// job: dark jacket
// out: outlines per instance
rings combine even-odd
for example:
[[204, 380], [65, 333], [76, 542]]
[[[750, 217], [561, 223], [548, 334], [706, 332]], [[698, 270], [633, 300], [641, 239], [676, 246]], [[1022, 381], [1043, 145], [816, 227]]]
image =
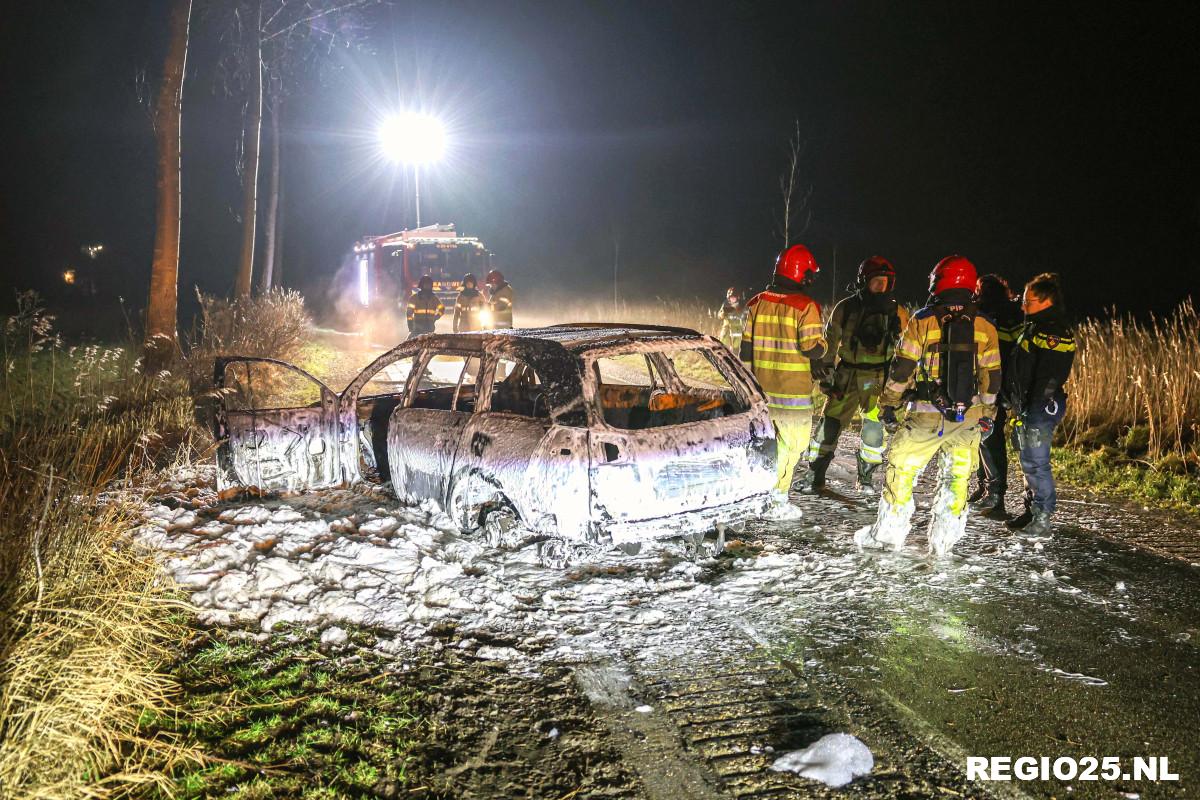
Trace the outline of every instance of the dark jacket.
[[419, 290], [411, 295], [407, 304], [406, 316], [409, 333], [417, 334], [434, 332], [436, 321], [442, 317], [445, 311], [444, 306], [436, 294], [432, 291]]
[[1055, 398], [1060, 404], [1066, 397], [1063, 387], [1069, 376], [1076, 352], [1073, 326], [1058, 306], [1052, 306], [1027, 318], [1012, 349], [1009, 366], [1004, 377], [1004, 396], [1007, 406], [1017, 414], [1027, 413], [1035, 406]]
[[1009, 368], [1013, 346], [1024, 325], [1024, 321], [1019, 302], [1005, 297], [999, 298], [979, 297], [979, 310], [991, 320], [996, 328], [1001, 351], [1002, 365], [1002, 373], [1007, 375]]
[[453, 332], [480, 330], [482, 326], [481, 313], [485, 306], [486, 298], [478, 289], [467, 287], [462, 289], [456, 300], [453, 319]]

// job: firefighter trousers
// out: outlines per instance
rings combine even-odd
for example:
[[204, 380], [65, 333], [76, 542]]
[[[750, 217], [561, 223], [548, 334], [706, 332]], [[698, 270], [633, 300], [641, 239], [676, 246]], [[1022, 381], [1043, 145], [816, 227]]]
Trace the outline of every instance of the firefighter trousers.
[[777, 478], [776, 489], [786, 495], [790, 489], [795, 469], [809, 448], [812, 429], [812, 408], [794, 409], [779, 409], [771, 408], [769, 413], [776, 432], [777, 448]]
[[978, 451], [981, 435], [978, 425], [980, 410], [976, 408], [969, 411], [964, 422], [947, 421], [938, 413], [914, 413], [909, 415], [893, 437], [888, 457], [883, 497], [895, 507], [911, 502], [914, 482], [934, 455], [939, 456], [939, 502], [933, 511], [944, 511], [957, 516], [966, 509], [971, 474], [978, 465]]
[[876, 520], [873, 524], [856, 532], [855, 540], [859, 547], [888, 547], [900, 551], [910, 530], [910, 522], [914, 510], [913, 487], [918, 475], [936, 454], [939, 459], [938, 483], [928, 530], [928, 551], [939, 556], [946, 555], [965, 532], [969, 479], [976, 466], [981, 435], [978, 424], [982, 411], [976, 408], [969, 411], [964, 422], [946, 421], [942, 415], [935, 413], [911, 413], [893, 437], [889, 451], [885, 483]]
[[861, 444], [859, 454], [865, 464], [882, 464], [887, 438], [886, 432], [878, 417], [879, 411], [878, 401], [883, 388], [884, 373], [880, 371], [838, 367], [834, 374], [832, 390], [826, 404], [822, 419], [816, 426], [808, 455], [811, 460], [834, 453], [842, 430], [850, 423], [856, 413], [862, 414]]

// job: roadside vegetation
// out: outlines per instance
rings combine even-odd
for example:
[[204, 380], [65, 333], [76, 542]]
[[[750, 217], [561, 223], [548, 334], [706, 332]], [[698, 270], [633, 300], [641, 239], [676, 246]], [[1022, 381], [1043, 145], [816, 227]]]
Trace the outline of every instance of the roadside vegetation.
[[5, 371], [0, 385], [0, 797], [72, 798], [121, 796], [161, 780], [161, 769], [190, 755], [175, 736], [144, 737], [137, 724], [143, 713], [169, 710], [177, 687], [159, 669], [180, 637], [185, 619], [151, 559], [129, 547], [126, 532], [139, 521], [132, 491], [176, 458], [189, 458], [201, 444], [192, 427], [192, 402], [186, 383], [170, 373], [145, 374], [128, 347], [68, 346], [53, 333], [53, 322], [32, 295], [21, 295], [0, 336]]
[[176, 713], [142, 715], [143, 734], [155, 738], [164, 736], [182, 739], [205, 753], [202, 761], [181, 764], [171, 774], [171, 783], [152, 793], [156, 796], [183, 799], [211, 797], [252, 798], [287, 797], [320, 799], [356, 796], [400, 796], [412, 788], [408, 769], [411, 751], [429, 733], [423, 719], [423, 696], [396, 661], [370, 651], [371, 635], [355, 631], [353, 655], [334, 656], [324, 651], [313, 633], [280, 627], [263, 643], [240, 631], [194, 631], [172, 668], [183, 692]]

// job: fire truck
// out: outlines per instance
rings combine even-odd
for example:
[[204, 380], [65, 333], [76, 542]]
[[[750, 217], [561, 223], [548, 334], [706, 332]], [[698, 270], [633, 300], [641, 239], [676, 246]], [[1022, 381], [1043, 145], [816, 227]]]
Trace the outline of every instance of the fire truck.
[[456, 232], [454, 224], [434, 224], [408, 230], [360, 239], [354, 246], [356, 289], [357, 302], [364, 308], [394, 306], [415, 291], [420, 278], [427, 275], [433, 278], [434, 291], [447, 306], [452, 306], [462, 287], [462, 278], [467, 273], [474, 273], [481, 287], [491, 266], [492, 255], [478, 238], [462, 236]]

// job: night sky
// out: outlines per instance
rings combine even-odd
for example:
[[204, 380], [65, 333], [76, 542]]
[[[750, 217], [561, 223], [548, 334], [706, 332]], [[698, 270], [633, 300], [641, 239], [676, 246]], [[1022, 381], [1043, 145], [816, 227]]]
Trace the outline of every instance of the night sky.
[[[317, 303], [356, 237], [412, 225], [407, 177], [379, 159], [373, 135], [381, 113], [416, 104], [447, 118], [453, 136], [451, 158], [422, 177], [422, 221], [452, 222], [487, 242], [518, 291], [610, 292], [614, 239], [620, 239], [623, 296], [707, 296], [717, 303], [726, 284], [763, 285], [777, 249], [778, 178], [794, 117], [808, 142], [801, 177], [812, 186], [810, 229], [802, 236], [823, 266], [818, 298], [829, 297], [835, 250], [841, 285], [863, 257], [879, 252], [898, 266], [902, 299], [921, 300], [932, 263], [954, 251], [1019, 282], [1044, 269], [1063, 272], [1071, 305], [1079, 312], [1168, 310], [1198, 287], [1200, 214], [1200, 11], [1195, 4], [1110, 4], [570, 2], [396, 2], [368, 12], [369, 35], [361, 49], [331, 55], [324, 78], [297, 89], [284, 117], [286, 178], [285, 283], [303, 288]], [[7, 9], [3, 46], [5, 143], [0, 282], [7, 305], [13, 287], [55, 288], [62, 269], [81, 261], [79, 245], [104, 241], [103, 285], [136, 306], [145, 302], [153, 236], [154, 149], [148, 113], [138, 104], [137, 75], [155, 82], [165, 44], [165, 2], [32, 3]], [[184, 102], [184, 213], [180, 292], [231, 290], [238, 248], [240, 195], [235, 167], [242, 98], [221, 92], [215, 65], [219, 50], [211, 4], [196, 0]]]

